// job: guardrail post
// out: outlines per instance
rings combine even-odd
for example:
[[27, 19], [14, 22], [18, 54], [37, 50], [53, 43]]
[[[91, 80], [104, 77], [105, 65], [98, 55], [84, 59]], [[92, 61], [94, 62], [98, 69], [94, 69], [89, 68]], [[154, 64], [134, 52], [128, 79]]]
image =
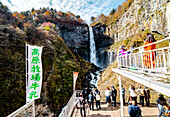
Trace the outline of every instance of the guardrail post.
[[151, 64], [151, 68], [153, 71], [153, 60], [152, 55], [152, 51], [148, 52], [150, 53], [150, 58]]
[[33, 117], [35, 117], [35, 101], [33, 101], [32, 108], [32, 113]]
[[144, 70], [143, 57], [143, 52], [139, 53], [141, 54], [142, 66], [142, 72]]
[[166, 61], [165, 52], [162, 48], [163, 56], [164, 68], [165, 73], [167, 73], [167, 65]]

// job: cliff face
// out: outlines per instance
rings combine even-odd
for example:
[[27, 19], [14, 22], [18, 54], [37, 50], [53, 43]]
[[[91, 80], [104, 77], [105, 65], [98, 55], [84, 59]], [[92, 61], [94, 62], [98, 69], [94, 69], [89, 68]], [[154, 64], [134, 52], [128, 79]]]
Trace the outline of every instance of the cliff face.
[[93, 25], [93, 30], [94, 38], [96, 45], [96, 49], [97, 51], [101, 49], [105, 48], [113, 44], [114, 40], [107, 35], [105, 35], [106, 27], [105, 25], [101, 25], [100, 23], [98, 24], [94, 26]]
[[84, 59], [88, 61], [89, 61], [90, 57], [89, 52], [90, 54], [90, 47], [89, 43], [90, 45], [89, 29], [88, 25], [84, 24], [77, 25], [72, 23], [62, 23], [64, 22], [60, 23], [61, 22], [57, 23], [56, 22], [56, 27], [58, 30], [59, 35], [61, 36], [68, 47], [74, 52], [78, 54]]
[[116, 23], [111, 23], [107, 26], [106, 31], [106, 35], [108, 35], [116, 41], [124, 40], [140, 31], [144, 30], [148, 30], [151, 32], [155, 32], [161, 34], [165, 36], [168, 34], [167, 28], [166, 13], [166, 6], [169, 0], [134, 0], [134, 1], [128, 9], [122, 16], [122, 17], [117, 20]]

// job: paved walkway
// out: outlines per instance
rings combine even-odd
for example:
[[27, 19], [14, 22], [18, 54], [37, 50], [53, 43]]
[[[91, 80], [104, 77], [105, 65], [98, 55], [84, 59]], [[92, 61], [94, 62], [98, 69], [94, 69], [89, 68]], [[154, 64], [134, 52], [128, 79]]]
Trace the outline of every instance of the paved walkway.
[[[87, 117], [121, 117], [121, 112], [119, 104], [118, 107], [107, 107], [107, 106], [105, 103], [101, 105], [101, 110], [95, 110], [93, 111], [88, 109], [90, 108], [86, 108], [86, 111]], [[141, 107], [142, 112], [142, 116], [145, 117], [158, 117], [158, 114], [159, 112], [156, 106], [157, 105], [151, 105], [151, 107]], [[80, 111], [79, 109], [75, 109], [75, 110], [72, 117], [81, 117], [80, 115]], [[124, 106], [124, 117], [129, 117], [128, 110], [128, 106]]]

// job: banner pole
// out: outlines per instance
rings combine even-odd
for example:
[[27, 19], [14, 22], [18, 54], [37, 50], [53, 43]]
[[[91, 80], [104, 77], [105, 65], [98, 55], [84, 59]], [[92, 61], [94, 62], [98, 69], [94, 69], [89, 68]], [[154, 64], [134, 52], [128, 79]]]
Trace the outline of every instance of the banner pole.
[[27, 66], [28, 62], [28, 52], [27, 54], [28, 50], [28, 44], [26, 42], [26, 55], [25, 53], [26, 59], [26, 117], [27, 117], [27, 91], [28, 85], [27, 87], [28, 83], [27, 85], [28, 73], [28, 64]]
[[74, 91], [74, 70], [73, 72], [73, 93]]

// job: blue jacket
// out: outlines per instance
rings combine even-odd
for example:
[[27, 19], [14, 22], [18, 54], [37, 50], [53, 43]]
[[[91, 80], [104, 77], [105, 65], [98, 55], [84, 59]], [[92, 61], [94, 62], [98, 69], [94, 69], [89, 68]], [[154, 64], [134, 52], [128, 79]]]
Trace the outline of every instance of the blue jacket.
[[128, 110], [130, 117], [141, 117], [141, 111], [140, 107], [134, 105], [130, 105], [128, 109]]

